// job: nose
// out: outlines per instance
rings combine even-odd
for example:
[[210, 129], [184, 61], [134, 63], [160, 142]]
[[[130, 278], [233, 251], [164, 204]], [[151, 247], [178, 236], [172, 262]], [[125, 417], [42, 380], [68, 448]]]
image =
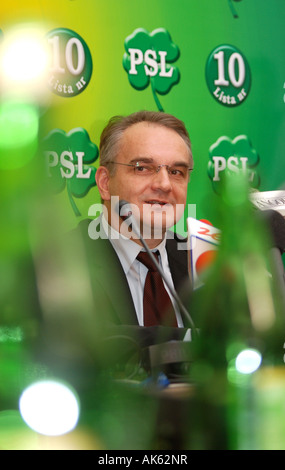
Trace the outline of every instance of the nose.
[[152, 183], [152, 188], [158, 190], [160, 190], [166, 192], [170, 192], [172, 189], [172, 185], [168, 171], [166, 167], [162, 166], [158, 170], [153, 176]]

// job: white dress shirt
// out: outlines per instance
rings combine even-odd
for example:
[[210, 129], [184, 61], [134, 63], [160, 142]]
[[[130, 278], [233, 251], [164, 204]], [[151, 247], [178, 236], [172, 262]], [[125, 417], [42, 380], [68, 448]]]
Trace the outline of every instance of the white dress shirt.
[[[109, 239], [118, 256], [121, 263], [127, 279], [133, 300], [138, 320], [139, 326], [144, 326], [143, 303], [143, 296], [145, 280], [148, 270], [141, 262], [136, 259], [140, 251], [145, 251], [142, 246], [119, 233], [112, 227], [108, 223], [102, 214], [102, 227], [106, 235]], [[165, 275], [169, 284], [174, 288], [173, 282], [169, 266], [166, 248], [166, 239], [164, 238], [162, 242], [151, 251], [159, 251], [159, 261]], [[179, 310], [166, 285], [165, 287], [173, 304], [177, 320], [178, 327], [183, 327], [183, 324]]]

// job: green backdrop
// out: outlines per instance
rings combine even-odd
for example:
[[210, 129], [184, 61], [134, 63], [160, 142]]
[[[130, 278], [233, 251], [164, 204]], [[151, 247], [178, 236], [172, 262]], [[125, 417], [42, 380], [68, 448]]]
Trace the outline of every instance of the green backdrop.
[[[211, 218], [211, 205], [218, 191], [218, 181], [213, 182], [214, 175], [218, 179], [228, 158], [235, 156], [232, 164], [241, 166], [240, 157], [245, 158], [252, 170], [254, 187], [262, 191], [269, 191], [284, 188], [284, 84], [285, 80], [284, 45], [285, 40], [284, 23], [285, 4], [281, 1], [251, 0], [176, 0], [146, 0], [142, 2], [135, 0], [58, 0], [36, 1], [24, 2], [14, 1], [0, 7], [1, 17], [0, 27], [4, 38], [11, 27], [29, 22], [41, 26], [52, 54], [52, 64], [48, 75], [49, 103], [44, 110], [44, 124], [41, 137], [45, 138], [45, 150], [60, 153], [68, 150], [65, 134], [79, 128], [85, 134], [82, 153], [88, 140], [97, 147], [102, 128], [113, 114], [127, 114], [140, 109], [162, 109], [184, 120], [191, 136], [195, 165], [189, 190], [188, 203], [196, 205], [196, 218]], [[76, 216], [68, 198], [66, 181], [56, 181], [58, 199], [70, 216], [70, 224], [77, 223], [78, 218], [87, 216], [90, 205], [99, 201], [98, 189], [84, 178], [85, 188], [73, 184], [73, 199], [78, 211]], [[71, 149], [74, 163], [78, 163], [74, 155], [80, 146], [75, 136]], [[49, 154], [53, 175], [60, 172], [53, 155]], [[98, 160], [87, 157], [84, 152], [83, 162], [96, 168]], [[64, 92], [57, 84], [73, 84], [73, 93]], [[213, 156], [224, 157], [213, 166], [208, 163]], [[49, 134], [63, 131], [62, 140], [56, 136], [52, 139]], [[236, 105], [228, 103], [235, 96]], [[218, 145], [226, 140], [229, 145]], [[81, 78], [81, 85], [76, 85]]]
[[[18, 397], [27, 384], [45, 375], [46, 371], [39, 358], [34, 364], [30, 356], [30, 348], [38, 338], [38, 319], [47, 314], [52, 326], [55, 318], [54, 339], [74, 352], [73, 340], [85, 354], [98, 332], [88, 326], [90, 319], [93, 326], [94, 307], [89, 290], [88, 276], [79, 251], [70, 252], [62, 232], [68, 232], [82, 219], [91, 216], [90, 207], [100, 201], [94, 178], [98, 162], [98, 148], [101, 131], [111, 116], [118, 114], [128, 114], [141, 109], [162, 109], [185, 121], [192, 141], [195, 166], [189, 187], [188, 202], [191, 208], [190, 215], [216, 222], [214, 209], [219, 200], [219, 181], [224, 168], [249, 168], [252, 187], [260, 191], [285, 189], [284, 137], [285, 71], [284, 53], [285, 35], [284, 25], [285, 3], [280, 0], [26, 0], [12, 0], [0, 3], [0, 68], [11, 31], [39, 27], [41, 39], [51, 54], [47, 76], [41, 84], [41, 95], [33, 87], [28, 95], [19, 93], [21, 74], [39, 64], [40, 58], [27, 44], [17, 57], [8, 62], [16, 76], [5, 81], [4, 67], [0, 71], [0, 357], [0, 407], [5, 410], [17, 409]], [[117, 397], [114, 403], [112, 392], [95, 388], [97, 377], [90, 375], [91, 409], [84, 417], [91, 426], [98, 427], [104, 442], [95, 444], [100, 448], [149, 448], [149, 426], [154, 426], [156, 411], [151, 404], [135, 400], [127, 394]], [[2, 412], [0, 425], [1, 449], [12, 445], [3, 441], [3, 435], [7, 440], [7, 415]], [[56, 353], [63, 350], [41, 341], [42, 348]], [[283, 437], [282, 422], [274, 419], [274, 427]], [[85, 334], [86, 346], [81, 344], [81, 331]], [[52, 183], [52, 192], [46, 186], [47, 181]], [[70, 367], [66, 371], [69, 380]]]

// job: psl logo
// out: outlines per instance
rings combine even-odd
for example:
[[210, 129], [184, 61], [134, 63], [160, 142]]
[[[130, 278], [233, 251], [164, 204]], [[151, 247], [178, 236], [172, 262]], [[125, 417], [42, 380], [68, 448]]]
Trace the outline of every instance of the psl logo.
[[235, 173], [241, 171], [247, 172], [248, 174], [250, 186], [254, 188], [258, 187], [260, 183], [260, 179], [257, 173], [256, 168], [259, 162], [259, 157], [255, 149], [251, 145], [250, 141], [246, 135], [241, 135], [232, 140], [225, 136], [221, 137], [210, 147], [209, 152], [208, 176], [212, 180], [213, 188], [216, 193], [220, 193], [220, 183], [223, 172], [227, 170]]
[[130, 84], [137, 90], [144, 90], [150, 84], [156, 104], [159, 110], [163, 110], [156, 93], [163, 95], [167, 94], [173, 86], [179, 82], [180, 77], [179, 70], [173, 64], [178, 58], [180, 53], [178, 47], [172, 42], [169, 32], [162, 28], [157, 29], [150, 33], [143, 28], [139, 28], [126, 38], [125, 43], [125, 48], [126, 52], [123, 57], [123, 66], [128, 74]]
[[84, 197], [92, 187], [96, 185], [95, 178], [96, 169], [89, 164], [96, 162], [99, 154], [98, 147], [90, 141], [89, 136], [86, 130], [81, 128], [76, 128], [67, 133], [59, 129], [52, 130], [43, 141], [43, 150], [46, 161], [47, 175], [50, 180], [53, 189], [57, 194], [66, 188], [70, 202], [76, 216], [81, 215], [74, 201], [73, 197], [80, 198]]

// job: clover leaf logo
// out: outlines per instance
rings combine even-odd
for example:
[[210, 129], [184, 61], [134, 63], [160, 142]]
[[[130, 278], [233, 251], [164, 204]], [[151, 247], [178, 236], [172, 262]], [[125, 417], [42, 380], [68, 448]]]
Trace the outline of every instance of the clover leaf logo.
[[74, 201], [73, 197], [78, 198], [83, 198], [96, 183], [95, 178], [96, 169], [89, 164], [96, 162], [99, 154], [98, 147], [92, 143], [86, 130], [82, 128], [76, 128], [67, 133], [60, 129], [55, 129], [50, 132], [43, 141], [43, 151], [46, 159], [47, 167], [47, 174], [53, 189], [57, 194], [66, 188], [70, 202], [76, 216], [81, 215]]
[[123, 58], [123, 66], [128, 74], [130, 84], [137, 90], [144, 90], [150, 84], [155, 102], [159, 110], [164, 111], [156, 94], [164, 95], [168, 93], [172, 87], [180, 81], [180, 74], [178, 68], [172, 64], [178, 59], [180, 53], [178, 47], [172, 42], [171, 37], [168, 31], [162, 28], [158, 28], [150, 33], [143, 28], [139, 28], [126, 38], [125, 43], [125, 52]]
[[223, 171], [228, 170], [233, 172], [244, 171], [248, 172], [250, 186], [254, 188], [258, 187], [260, 183], [260, 179], [257, 173], [256, 168], [259, 162], [259, 156], [246, 135], [241, 135], [232, 140], [228, 137], [224, 136], [220, 137], [209, 149], [209, 156], [210, 160], [208, 164], [208, 175], [212, 182], [214, 191], [219, 194], [220, 192], [220, 182]]

